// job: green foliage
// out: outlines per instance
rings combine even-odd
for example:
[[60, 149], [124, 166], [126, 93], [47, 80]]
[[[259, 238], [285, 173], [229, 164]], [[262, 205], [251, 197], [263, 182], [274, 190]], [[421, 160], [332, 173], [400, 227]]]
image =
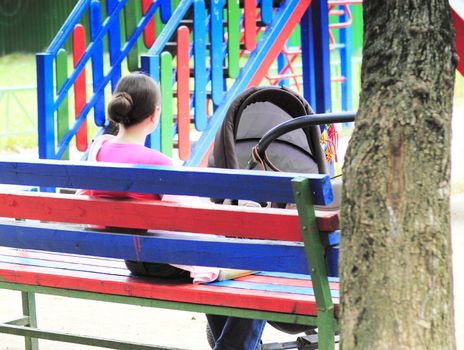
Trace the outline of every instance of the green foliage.
[[13, 87], [30, 86], [36, 86], [35, 56], [32, 54], [12, 54], [10, 55], [0, 56], [0, 89], [9, 86]]
[[[38, 143], [37, 124], [36, 68], [35, 55], [31, 54], [13, 54], [11, 55], [0, 56], [0, 153], [11, 152], [9, 151], [17, 152], [20, 150], [37, 148]], [[97, 132], [97, 128], [93, 122], [93, 111], [88, 114], [88, 130], [90, 137]], [[74, 102], [72, 90], [69, 94], [70, 126], [74, 117]], [[91, 63], [86, 66], [87, 83], [91, 83]], [[68, 72], [72, 71], [72, 57], [68, 53]], [[87, 95], [91, 97], [92, 93], [91, 84], [87, 84]], [[110, 88], [105, 90], [106, 99], [108, 99], [110, 94]], [[127, 68], [123, 67], [123, 74], [126, 74]], [[108, 61], [108, 55], [105, 55], [105, 60]]]
[[0, 152], [9, 151], [17, 151], [24, 148], [32, 148], [37, 146], [37, 109], [35, 85], [36, 85], [35, 60], [34, 55], [16, 54], [0, 56]]

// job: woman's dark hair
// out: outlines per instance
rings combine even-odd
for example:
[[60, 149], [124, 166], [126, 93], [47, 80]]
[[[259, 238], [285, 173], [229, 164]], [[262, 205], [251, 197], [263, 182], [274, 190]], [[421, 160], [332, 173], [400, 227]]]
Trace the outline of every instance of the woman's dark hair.
[[109, 118], [115, 122], [123, 125], [126, 127], [136, 124], [144, 120], [153, 113], [155, 109], [160, 103], [160, 93], [158, 85], [149, 77], [141, 73], [131, 73], [120, 80], [117, 85], [112, 98], [108, 105], [107, 111]]

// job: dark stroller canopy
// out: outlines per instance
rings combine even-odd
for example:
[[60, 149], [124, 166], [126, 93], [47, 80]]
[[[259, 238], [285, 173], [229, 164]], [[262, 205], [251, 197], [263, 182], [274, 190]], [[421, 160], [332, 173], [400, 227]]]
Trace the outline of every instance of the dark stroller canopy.
[[[284, 87], [256, 87], [247, 90], [238, 96], [231, 105], [227, 113], [221, 128], [216, 136], [213, 153], [209, 160], [209, 166], [232, 169], [247, 168], [247, 163], [250, 158], [252, 149], [264, 135], [268, 131], [277, 125], [300, 116], [314, 114], [306, 100], [296, 93]], [[311, 126], [307, 128], [296, 130], [281, 136], [270, 145], [267, 150], [267, 158], [282, 171], [328, 173], [324, 153], [320, 144], [320, 130], [318, 126]]]

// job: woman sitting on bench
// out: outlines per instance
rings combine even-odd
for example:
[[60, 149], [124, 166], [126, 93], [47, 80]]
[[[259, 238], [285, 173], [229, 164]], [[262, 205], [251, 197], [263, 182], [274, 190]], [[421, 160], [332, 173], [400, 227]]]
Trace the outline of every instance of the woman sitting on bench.
[[[119, 125], [119, 130], [116, 136], [104, 135], [95, 140], [89, 152], [89, 160], [109, 162], [156, 165], [172, 165], [172, 160], [163, 154], [144, 146], [145, 138], [158, 126], [160, 111], [160, 93], [158, 85], [149, 77], [140, 73], [132, 73], [119, 81], [108, 107], [108, 114], [110, 119]], [[235, 350], [254, 350], [258, 348], [266, 321], [211, 315], [206, 315], [215, 343], [214, 349]], [[195, 277], [195, 273], [209, 273], [200, 269], [192, 268], [183, 269], [173, 265], [135, 261], [126, 261], [127, 266], [133, 274], [164, 278], [171, 278], [182, 279]], [[119, 193], [104, 191], [85, 191], [89, 196], [118, 198], [132, 200], [161, 200], [163, 194]], [[139, 231], [135, 233], [145, 234], [145, 231]], [[133, 229], [129, 232], [134, 233]]]

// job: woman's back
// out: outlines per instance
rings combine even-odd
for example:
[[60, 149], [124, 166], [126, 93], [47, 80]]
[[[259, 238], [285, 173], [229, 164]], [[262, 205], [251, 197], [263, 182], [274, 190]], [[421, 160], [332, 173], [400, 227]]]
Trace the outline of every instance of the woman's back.
[[[103, 162], [125, 163], [134, 164], [159, 165], [172, 165], [171, 159], [159, 152], [138, 144], [113, 143], [111, 139], [107, 139], [100, 143], [98, 139], [96, 139], [92, 147], [98, 149], [93, 149], [90, 154], [94, 161]], [[95, 197], [128, 199], [139, 200], [146, 200], [161, 199], [161, 196], [157, 194], [148, 194], [128, 192], [121, 192], [99, 191], [94, 190], [87, 193], [87, 194]]]

